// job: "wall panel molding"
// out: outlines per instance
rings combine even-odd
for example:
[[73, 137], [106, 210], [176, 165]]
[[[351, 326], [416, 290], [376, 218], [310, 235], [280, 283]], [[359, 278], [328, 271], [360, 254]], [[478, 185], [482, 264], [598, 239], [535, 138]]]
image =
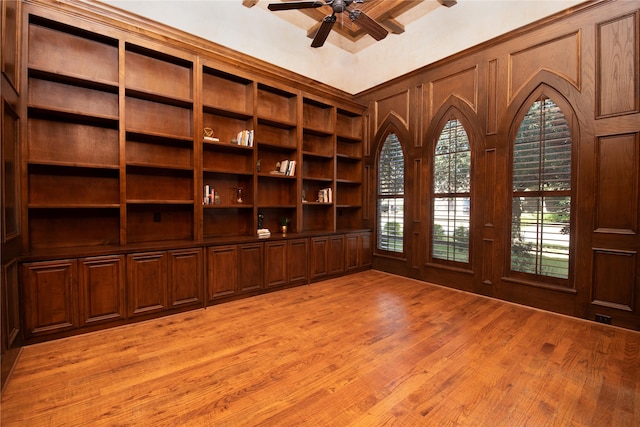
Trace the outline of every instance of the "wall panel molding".
[[596, 143], [596, 211], [595, 232], [637, 235], [639, 225], [638, 220], [640, 165], [640, 133], [598, 137]]
[[579, 90], [581, 89], [581, 31], [577, 31], [551, 40], [546, 41], [510, 54], [508, 69], [508, 85], [509, 103], [530, 80], [542, 70], [546, 70], [561, 77], [569, 82]]
[[479, 86], [478, 78], [479, 71], [477, 65], [446, 76], [442, 78], [435, 80], [430, 83], [430, 101], [431, 111], [437, 111], [451, 96], [455, 96], [466, 102], [474, 112], [478, 112], [478, 94]]
[[636, 274], [637, 268], [637, 252], [594, 248], [593, 251], [593, 282], [591, 296], [591, 303], [595, 305], [631, 312], [635, 310], [634, 304], [635, 296], [635, 284], [637, 280]]
[[597, 24], [596, 45], [597, 69], [597, 117], [605, 117], [626, 114], [640, 111], [640, 73], [638, 67], [640, 52], [640, 36], [638, 32], [638, 18], [640, 11]]

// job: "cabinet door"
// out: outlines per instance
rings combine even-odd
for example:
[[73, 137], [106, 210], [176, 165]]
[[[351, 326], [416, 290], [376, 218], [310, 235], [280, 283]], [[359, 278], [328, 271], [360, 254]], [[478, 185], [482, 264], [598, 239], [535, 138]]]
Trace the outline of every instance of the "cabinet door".
[[359, 258], [358, 249], [360, 242], [361, 238], [359, 234], [348, 234], [346, 237], [346, 270], [349, 271], [354, 270], [359, 268]]
[[359, 248], [360, 267], [367, 268], [372, 266], [372, 261], [371, 232], [362, 233]]
[[18, 271], [18, 264], [15, 260], [2, 267], [1, 293], [2, 306], [0, 309], [2, 312], [2, 337], [3, 349], [8, 349], [12, 347], [20, 332], [20, 321]]
[[284, 285], [287, 283], [287, 265], [291, 260], [287, 260], [287, 244], [284, 240], [279, 242], [269, 242], [265, 243], [265, 254], [264, 277], [265, 288], [269, 288]]
[[218, 246], [208, 248], [207, 277], [207, 300], [210, 301], [214, 299], [234, 295], [237, 291], [237, 266], [238, 250], [236, 245], [231, 245], [227, 246]]
[[327, 237], [310, 238], [311, 246], [310, 271], [311, 280], [317, 280], [322, 278], [328, 274], [328, 267], [327, 258], [329, 241]]
[[77, 297], [74, 282], [77, 272], [77, 264], [75, 260], [59, 260], [24, 264], [23, 269], [23, 276], [25, 304], [25, 332], [27, 336], [39, 335], [64, 331], [78, 326], [77, 317]]
[[128, 312], [129, 316], [133, 316], [142, 315], [147, 313], [161, 311], [167, 307], [167, 256], [166, 252], [147, 253], [131, 254], [127, 256], [127, 281], [129, 301], [128, 302]]
[[327, 254], [328, 274], [331, 275], [335, 275], [344, 273], [345, 269], [345, 248], [344, 250], [345, 240], [344, 235], [339, 235], [337, 236], [330, 236], [328, 240], [329, 242], [328, 250]]
[[169, 307], [175, 307], [194, 304], [203, 304], [203, 296], [204, 290], [202, 277], [203, 271], [202, 250], [198, 249], [176, 250], [168, 252], [168, 275]]
[[263, 247], [262, 243], [257, 243], [255, 244], [249, 244], [239, 245], [238, 272], [238, 290], [241, 292], [247, 292], [261, 289], [263, 285]]
[[309, 251], [308, 247], [309, 247], [308, 239], [299, 239], [288, 241], [287, 247], [288, 255], [288, 283], [293, 284], [304, 283], [308, 283], [309, 279], [308, 267]]
[[79, 278], [80, 323], [84, 325], [99, 322], [124, 318], [126, 313], [124, 294], [124, 256], [106, 256], [102, 257], [83, 258], [79, 262], [80, 273]]

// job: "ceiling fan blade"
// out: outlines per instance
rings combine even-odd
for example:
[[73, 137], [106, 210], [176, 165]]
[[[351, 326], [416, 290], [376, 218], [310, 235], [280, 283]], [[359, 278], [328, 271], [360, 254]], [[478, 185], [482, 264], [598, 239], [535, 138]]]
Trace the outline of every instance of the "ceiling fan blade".
[[317, 8], [325, 5], [324, 1], [299, 1], [293, 2], [272, 3], [268, 5], [268, 9], [272, 11], [291, 10], [296, 9], [300, 9]]
[[336, 21], [336, 15], [331, 15], [325, 17], [312, 42], [311, 47], [321, 47], [326, 40], [332, 28]]
[[361, 10], [355, 10], [353, 11], [349, 11], [349, 18], [370, 35], [377, 41], [384, 39], [387, 35], [388, 31], [374, 20], [367, 15]]

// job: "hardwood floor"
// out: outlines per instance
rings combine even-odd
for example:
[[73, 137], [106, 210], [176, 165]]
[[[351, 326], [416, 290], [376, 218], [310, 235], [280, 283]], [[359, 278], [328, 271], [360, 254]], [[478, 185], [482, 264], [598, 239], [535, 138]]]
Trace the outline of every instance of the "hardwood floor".
[[415, 425], [442, 426], [640, 426], [640, 333], [561, 316], [374, 271], [369, 271], [119, 328], [26, 347], [2, 395], [1, 422], [3, 426], [139, 425], [218, 426], [282, 425], [337, 426]]

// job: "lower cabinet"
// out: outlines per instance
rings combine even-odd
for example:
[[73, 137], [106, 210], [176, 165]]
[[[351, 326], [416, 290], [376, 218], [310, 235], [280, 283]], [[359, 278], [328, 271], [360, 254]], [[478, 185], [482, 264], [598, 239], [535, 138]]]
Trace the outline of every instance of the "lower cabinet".
[[265, 288], [273, 288], [281, 286], [303, 283], [307, 283], [309, 279], [308, 266], [309, 251], [308, 246], [308, 239], [295, 239], [284, 241], [273, 241], [265, 243], [265, 258], [264, 276]]
[[345, 261], [346, 265], [345, 270], [348, 272], [369, 268], [371, 267], [372, 261], [371, 232], [363, 232], [361, 233], [351, 233], [346, 235], [346, 254]]
[[79, 259], [79, 303], [80, 315], [79, 320], [81, 325], [85, 325], [125, 318], [126, 312], [124, 289], [125, 278], [124, 255], [86, 258]]
[[156, 252], [132, 254], [127, 256], [127, 276], [128, 298], [128, 314], [130, 317], [147, 314], [161, 311], [167, 308], [167, 252]]
[[25, 315], [24, 322], [25, 336], [29, 337], [66, 331], [78, 327], [77, 288], [75, 281], [77, 274], [77, 260], [60, 260], [23, 264], [24, 311]]
[[311, 271], [310, 275], [312, 281], [321, 280], [330, 276], [338, 275], [344, 273], [345, 269], [345, 240], [344, 235], [335, 235], [313, 238], [310, 239], [311, 243], [311, 255], [310, 259]]
[[166, 251], [131, 254], [127, 256], [127, 279], [129, 316], [136, 316], [186, 306], [203, 306], [202, 274], [203, 268], [202, 249], [198, 248]]
[[207, 251], [207, 276], [206, 285], [208, 302], [218, 299], [243, 293], [262, 290], [263, 284], [263, 243], [257, 243], [209, 247]]
[[[110, 323], [120, 324], [130, 318], [159, 316], [167, 312], [199, 307], [217, 300], [301, 284], [371, 266], [371, 233], [352, 233], [325, 236], [279, 239], [234, 244], [178, 249], [55, 260], [27, 262], [4, 268], [3, 301], [18, 299], [7, 297], [22, 287], [22, 306], [4, 307], [3, 348], [8, 348], [21, 327], [19, 316], [22, 310], [22, 325], [27, 343], [48, 336], [67, 335], [77, 329], [90, 326], [107, 327]], [[19, 270], [21, 283], [17, 283]]]
[[201, 248], [194, 249], [174, 250], [168, 252], [168, 305], [173, 308], [191, 305], [202, 306], [204, 299], [203, 278], [203, 252]]

